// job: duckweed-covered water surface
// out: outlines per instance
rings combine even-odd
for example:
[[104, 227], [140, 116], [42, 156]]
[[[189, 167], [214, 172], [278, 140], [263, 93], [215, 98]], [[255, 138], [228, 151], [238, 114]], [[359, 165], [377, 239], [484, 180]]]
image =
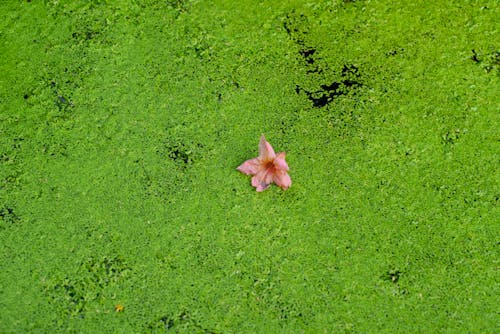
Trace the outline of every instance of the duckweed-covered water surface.
[[[0, 29], [0, 333], [60, 332], [93, 333], [495, 333], [498, 326], [498, 213], [499, 30], [500, 7], [496, 1], [415, 1], [405, 5], [383, 0], [335, 1], [93, 1], [2, 1]], [[285, 191], [274, 185], [259, 193], [235, 167], [258, 155], [257, 145], [263, 133], [277, 152], [285, 151], [293, 186]]]

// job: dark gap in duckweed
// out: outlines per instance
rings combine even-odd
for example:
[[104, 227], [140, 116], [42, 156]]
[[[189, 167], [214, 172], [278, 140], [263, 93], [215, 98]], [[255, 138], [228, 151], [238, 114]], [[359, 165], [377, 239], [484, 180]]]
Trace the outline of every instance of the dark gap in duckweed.
[[66, 144], [62, 143], [43, 143], [41, 147], [41, 152], [48, 155], [52, 157], [67, 157], [67, 151], [66, 153], [67, 148]]
[[287, 33], [292, 39], [296, 40], [297, 38], [297, 34], [302, 33], [300, 34], [305, 34], [308, 32], [304, 32], [300, 27], [299, 28], [300, 24], [307, 24], [308, 19], [307, 18], [304, 14], [299, 14], [297, 17], [294, 10], [291, 13], [287, 14], [283, 23], [283, 25]]
[[4, 151], [0, 155], [0, 164], [1, 168], [0, 172], [0, 190], [6, 191], [10, 191], [14, 189], [20, 185], [20, 181], [21, 171], [15, 167], [17, 167], [18, 157], [18, 153], [22, 148], [22, 144], [25, 139], [21, 137], [13, 138], [11, 144], [6, 143]]
[[81, 263], [75, 278], [67, 275], [63, 279], [46, 289], [47, 294], [53, 303], [60, 306], [69, 315], [84, 318], [87, 310], [87, 304], [104, 298], [103, 291], [106, 287], [112, 284], [116, 284], [125, 273], [131, 269], [121, 257], [116, 256], [99, 258], [92, 257]]
[[430, 184], [425, 186], [439, 195], [441, 205], [445, 207], [453, 207], [460, 206], [463, 202], [468, 207], [473, 207], [490, 205], [494, 206], [498, 206], [498, 196], [491, 194], [484, 193], [481, 189], [471, 189], [467, 191], [461, 190], [457, 185], [437, 184]]
[[308, 19], [305, 15], [301, 14], [297, 17], [293, 11], [291, 14], [287, 14], [286, 18], [284, 21], [283, 25], [286, 31], [289, 36], [299, 47], [299, 54], [305, 62], [306, 68], [308, 66], [307, 73], [321, 73], [322, 71], [315, 63], [314, 55], [318, 50], [314, 47], [306, 44], [305, 38], [308, 33], [309, 32], [301, 27], [304, 26], [308, 26]]
[[184, 312], [179, 313], [181, 314], [175, 315], [164, 315], [157, 319], [150, 322], [146, 325], [146, 328], [150, 330], [168, 330], [172, 329], [182, 323], [189, 319], [189, 316]]
[[5, 207], [0, 208], [0, 230], [8, 226], [10, 226], [19, 222], [20, 220], [19, 216], [17, 215], [12, 207], [8, 206], [3, 206]]
[[66, 277], [59, 283], [55, 284], [49, 292], [49, 296], [51, 303], [59, 306], [63, 308], [63, 309], [68, 315], [84, 317], [84, 312], [86, 303], [85, 294], [85, 290], [83, 282], [74, 281], [67, 277]]
[[146, 330], [155, 331], [159, 330], [164, 331], [169, 331], [169, 330], [177, 332], [181, 329], [190, 329], [194, 332], [198, 333], [215, 334], [219, 334], [219, 332], [214, 331], [204, 327], [186, 311], [182, 311], [175, 315], [163, 315], [155, 320], [151, 321], [145, 325]]
[[488, 73], [489, 73], [495, 70], [500, 73], [500, 51], [492, 51], [488, 53], [483, 54], [478, 52], [474, 49], [471, 49], [472, 54], [470, 58], [474, 63], [479, 65]]
[[187, 12], [188, 6], [188, 1], [186, 0], [167, 0], [166, 2], [167, 6], [168, 6], [178, 11], [178, 15], [181, 13]]
[[114, 18], [106, 13], [104, 8], [104, 4], [102, 3], [91, 1], [87, 7], [82, 6], [78, 8], [69, 9], [65, 8], [58, 8], [57, 4], [54, 4], [51, 14], [54, 18], [71, 19], [73, 23], [72, 26], [74, 30], [68, 37], [78, 44], [85, 45], [91, 43], [104, 43], [109, 42], [104, 37], [103, 33], [105, 33], [112, 22]]
[[290, 117], [291, 118], [283, 119], [281, 121], [277, 129], [279, 130], [277, 131], [283, 135], [285, 135], [290, 132], [293, 127], [295, 120], [294, 119]]
[[400, 279], [403, 272], [399, 270], [395, 269], [390, 269], [381, 276], [382, 279], [384, 280], [395, 284], [398, 283], [399, 279]]
[[99, 35], [99, 31], [92, 30], [90, 29], [86, 29], [88, 30], [78, 31], [72, 33], [72, 38], [76, 40], [79, 40], [88, 41]]
[[473, 62], [478, 63], [482, 62], [481, 61], [478, 56], [477, 52], [473, 49], [471, 50], [473, 55], [470, 58]]
[[[74, 107], [71, 95], [76, 89], [80, 88], [83, 82], [93, 70], [93, 67], [89, 66], [89, 42], [100, 43], [104, 42], [102, 36], [110, 24], [101, 13], [94, 10], [95, 4], [93, 3], [87, 8], [72, 9], [53, 7], [50, 14], [55, 17], [62, 17], [66, 20], [69, 16], [73, 22], [74, 30], [68, 34], [67, 41], [72, 47], [65, 49], [66, 55], [65, 59], [72, 59], [77, 61], [72, 61], [62, 62], [54, 60], [45, 64], [47, 75], [41, 78], [45, 83], [47, 89], [52, 92], [54, 104], [59, 112], [57, 116], [66, 119], [72, 114]], [[33, 92], [26, 92], [23, 99], [27, 100], [35, 93]]]
[[124, 272], [130, 269], [126, 264], [123, 259], [117, 256], [108, 258], [104, 257], [101, 259], [91, 258], [86, 261], [82, 263], [81, 267], [85, 272], [93, 274], [93, 280], [96, 282], [102, 281], [107, 282], [118, 279], [117, 278]]
[[[165, 7], [175, 10], [177, 13], [176, 18], [182, 13], [184, 13], [188, 11], [191, 0], [166, 0], [160, 1], [153, 0], [151, 1], [143, 1], [137, 2], [137, 6], [138, 6], [144, 10], [160, 11], [164, 12]], [[131, 17], [127, 15], [125, 19], [129, 20]]]
[[439, 194], [444, 200], [448, 200], [456, 197], [457, 193], [455, 188], [451, 186], [444, 184], [434, 184], [430, 186], [432, 187], [431, 188]]
[[19, 185], [20, 181], [20, 172], [16, 170], [12, 173], [2, 178], [0, 185], [0, 190], [5, 190], [5, 191], [14, 189]]
[[184, 147], [181, 145], [174, 145], [176, 146], [168, 147], [167, 149], [169, 153], [168, 154], [168, 158], [169, 158], [175, 162], [178, 163], [188, 164], [192, 163], [192, 152], [188, 150]]
[[289, 303], [283, 302], [282, 298], [280, 298], [276, 301], [276, 305], [278, 312], [278, 317], [282, 320], [288, 320], [293, 319], [301, 321], [305, 323], [304, 317], [302, 312], [298, 308], [295, 303]]
[[406, 50], [403, 48], [399, 48], [397, 49], [393, 49], [386, 53], [386, 56], [389, 57], [395, 56], [404, 52]]
[[319, 108], [326, 106], [333, 101], [335, 97], [349, 94], [353, 90], [363, 85], [356, 79], [360, 77], [358, 69], [355, 65], [344, 65], [341, 72], [341, 81], [334, 81], [329, 84], [322, 84], [318, 90], [314, 91], [309, 91], [300, 87], [299, 85], [296, 85], [296, 93], [304, 92], [308, 98], [313, 104], [314, 107]]
[[[63, 116], [67, 116], [70, 114], [71, 110], [74, 106], [73, 102], [71, 101], [70, 97], [60, 92], [63, 90], [58, 87], [58, 83], [54, 80], [50, 80], [49, 86], [54, 96], [54, 103]], [[66, 80], [65, 83], [67, 85], [72, 84], [71, 80]], [[69, 70], [65, 67], [64, 72], [66, 72]]]
[[21, 137], [17, 137], [13, 138], [13, 140], [14, 143], [12, 145], [12, 149], [15, 150], [19, 149], [21, 148], [21, 144], [25, 139]]
[[453, 129], [455, 130], [450, 130], [446, 132], [441, 136], [441, 140], [444, 145], [453, 145], [459, 140], [461, 136], [461, 132], [460, 129]]
[[[200, 150], [202, 150], [204, 146], [200, 143], [186, 143], [182, 141], [173, 141], [169, 141], [169, 142], [165, 144], [165, 154], [167, 158], [177, 164], [177, 165], [185, 168], [191, 165], [196, 161], [200, 154]], [[157, 153], [162, 154], [162, 150], [158, 150]]]
[[6, 163], [6, 164], [15, 162], [17, 153], [17, 151], [21, 149], [22, 147], [22, 143], [25, 139], [21, 137], [16, 137], [12, 139], [12, 144], [10, 145], [10, 149], [6, 149], [5, 151], [1, 153], [0, 158], [0, 162], [2, 163]]
[[312, 48], [307, 48], [299, 50], [299, 54], [303, 57], [307, 64], [314, 65], [315, 60], [314, 59], [312, 56], [316, 53], [316, 50]]
[[174, 325], [174, 320], [171, 318], [167, 316], [164, 316], [160, 318], [159, 321], [162, 325], [163, 328], [167, 330], [173, 327]]
[[6, 153], [2, 153], [0, 157], [0, 162], [5, 163], [13, 162], [14, 159], [8, 154]]
[[163, 160], [171, 162], [169, 168], [173, 168], [170, 172], [166, 173], [151, 169], [140, 159], [134, 160], [135, 163], [140, 164], [141, 176], [144, 189], [146, 195], [158, 197], [168, 201], [170, 195], [189, 186], [190, 182], [187, 172], [203, 155], [204, 145], [198, 142], [185, 139], [182, 134], [176, 134], [167, 129], [166, 139], [162, 140], [160, 145], [156, 150], [156, 154]]
[[[319, 84], [319, 89], [313, 91], [302, 88], [301, 85], [297, 84], [295, 90], [297, 94], [303, 92], [316, 108], [321, 108], [326, 106], [333, 101], [336, 97], [349, 94], [362, 86], [360, 73], [358, 67], [352, 64], [344, 64], [340, 72], [340, 79], [327, 83]], [[305, 15], [301, 14], [297, 17], [293, 12], [286, 15], [283, 25], [288, 35], [299, 47], [299, 54], [304, 63], [307, 75], [318, 75], [322, 74], [324, 70], [318, 64], [315, 57], [317, 54], [317, 48], [306, 43], [305, 38], [308, 32], [303, 26], [307, 27], [308, 23], [308, 19]], [[330, 70], [327, 72], [334, 72]]]

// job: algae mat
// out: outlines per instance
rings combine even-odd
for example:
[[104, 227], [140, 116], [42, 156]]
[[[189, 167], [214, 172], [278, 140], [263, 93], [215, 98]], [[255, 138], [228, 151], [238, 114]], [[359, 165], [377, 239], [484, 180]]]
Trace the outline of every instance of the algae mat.
[[[3, 1], [0, 5], [0, 333], [163, 333], [493, 333], [498, 331], [498, 203], [499, 39], [497, 1], [416, 1], [403, 5], [390, 1], [153, 1]], [[234, 168], [254, 156], [262, 133], [277, 151], [286, 151], [293, 184], [286, 192], [275, 186], [258, 194], [248, 178]]]

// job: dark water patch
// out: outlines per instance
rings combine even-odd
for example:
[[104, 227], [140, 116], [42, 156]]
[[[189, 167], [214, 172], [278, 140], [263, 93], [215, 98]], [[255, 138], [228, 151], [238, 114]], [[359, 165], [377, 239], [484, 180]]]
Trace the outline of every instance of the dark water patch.
[[391, 269], [382, 274], [381, 278], [384, 280], [395, 284], [398, 283], [399, 279], [400, 279], [403, 272], [397, 269]]
[[206, 327], [191, 315], [187, 310], [183, 310], [176, 314], [165, 314], [155, 318], [148, 322], [144, 326], [146, 330], [155, 332], [158, 331], [166, 331], [179, 332], [180, 330], [184, 331], [187, 329], [191, 332], [199, 333], [212, 334], [219, 334], [220, 332], [212, 330]]
[[487, 73], [494, 72], [500, 73], [500, 51], [496, 50], [484, 53], [476, 51], [475, 49], [470, 50], [472, 54], [469, 58], [472, 62], [482, 67]]
[[175, 162], [185, 164], [189, 164], [192, 162], [191, 151], [188, 150], [184, 147], [180, 145], [174, 145], [176, 146], [169, 147], [167, 148], [168, 152], [168, 158], [169, 158]]
[[15, 170], [17, 171], [14, 171], [10, 174], [6, 175], [1, 179], [0, 184], [0, 190], [11, 191], [15, 189], [16, 187], [20, 185], [20, 175], [21, 175], [20, 171]]
[[0, 190], [7, 191], [11, 191], [20, 185], [21, 181], [21, 175], [23, 174], [19, 168], [19, 164], [18, 164], [21, 159], [23, 145], [25, 138], [20, 137], [16, 137], [11, 139], [5, 138], [3, 139], [7, 142], [2, 143], [0, 155]]
[[300, 57], [304, 62], [304, 64], [307, 68], [307, 73], [322, 73], [321, 69], [317, 66], [315, 57], [313, 56], [317, 53], [317, 48], [313, 46], [306, 43], [306, 38], [308, 34], [308, 28], [309, 24], [308, 19], [304, 14], [297, 15], [293, 12], [288, 14], [283, 22], [283, 26], [291, 39], [297, 44], [298, 48], [298, 53]]
[[309, 100], [311, 101], [314, 107], [319, 108], [324, 107], [333, 101], [335, 97], [348, 94], [354, 91], [362, 85], [358, 68], [354, 65], [344, 65], [341, 72], [340, 80], [331, 82], [326, 84], [321, 84], [318, 90], [312, 91], [304, 89], [297, 85], [295, 90], [297, 94], [304, 92]]
[[[68, 119], [72, 113], [75, 106], [72, 100], [69, 92], [80, 87], [80, 83], [75, 81], [76, 76], [72, 74], [68, 68], [64, 68], [58, 75], [54, 75], [57, 79], [53, 77], [44, 79], [45, 89], [51, 92], [50, 94], [54, 105], [57, 109], [57, 118]], [[27, 100], [36, 93], [31, 94], [26, 94]]]
[[0, 154], [0, 163], [6, 164], [11, 164], [16, 162], [17, 158], [18, 155], [22, 148], [23, 143], [25, 139], [21, 137], [14, 137], [9, 145], [8, 141], [5, 146], [5, 147]]
[[196, 161], [199, 156], [200, 151], [203, 147], [203, 145], [199, 143], [195, 143], [173, 142], [175, 143], [170, 143], [165, 146], [166, 153], [166, 157], [180, 166], [185, 168], [191, 165]]
[[76, 31], [72, 33], [72, 38], [76, 40], [83, 41], [88, 41], [92, 39], [93, 39], [100, 34], [100, 32], [95, 30], [87, 29], [82, 30]]
[[298, 14], [297, 15], [295, 11], [291, 11], [293, 12], [288, 13], [285, 18], [283, 22], [283, 26], [290, 37], [300, 43], [302, 44], [301, 35], [307, 34], [306, 28], [308, 25], [308, 17], [303, 14]]
[[176, 166], [183, 168], [188, 168], [194, 164], [203, 157], [204, 151], [204, 145], [201, 143], [193, 139], [193, 134], [188, 131], [184, 126], [173, 128], [167, 128], [164, 134], [159, 147], [156, 151], [160, 156], [174, 162]]
[[166, 2], [167, 6], [168, 6], [174, 9], [178, 12], [178, 14], [182, 13], [187, 12], [188, 8], [189, 1], [187, 0], [167, 0]]
[[405, 50], [404, 48], [395, 48], [397, 49], [393, 49], [387, 52], [386, 55], [387, 57], [391, 57], [402, 54]]
[[[358, 88], [362, 86], [361, 79], [361, 75], [358, 67], [352, 64], [344, 64], [340, 70], [333, 70], [326, 64], [321, 65], [320, 63], [324, 63], [319, 55], [318, 48], [311, 43], [307, 42], [309, 30], [309, 21], [306, 15], [291, 12], [284, 17], [283, 26], [290, 38], [295, 42], [298, 47], [298, 56], [303, 66], [308, 77], [312, 77], [317, 83], [317, 90], [304, 89], [301, 84], [296, 84], [295, 92], [298, 94], [303, 93], [315, 108], [321, 108], [326, 106], [332, 102], [336, 97], [354, 92]], [[337, 77], [337, 79], [329, 82], [324, 82], [324, 76]]]
[[81, 283], [72, 281], [72, 280], [66, 277], [61, 283], [55, 285], [51, 291], [50, 302], [59, 304], [64, 303], [64, 307], [66, 312], [71, 315], [75, 316], [84, 317], [84, 312], [86, 304], [85, 291], [84, 287]]
[[299, 53], [309, 65], [314, 65], [315, 61], [314, 57], [313, 56], [316, 52], [316, 50], [312, 48], [304, 48], [300, 50], [299, 49]]
[[73, 275], [67, 275], [63, 278], [46, 287], [45, 291], [51, 304], [58, 305], [64, 313], [73, 316], [83, 318], [88, 310], [88, 304], [93, 303], [99, 299], [103, 304], [107, 297], [104, 294], [104, 289], [111, 285], [117, 284], [122, 277], [131, 269], [122, 258], [116, 256], [111, 257], [92, 257], [82, 261], [77, 272]]
[[190, 174], [190, 170], [205, 156], [206, 152], [205, 144], [200, 143], [192, 138], [192, 134], [184, 133], [185, 129], [167, 129], [162, 140], [161, 138], [155, 151], [156, 155], [154, 165], [146, 164], [141, 158], [135, 161], [138, 165], [140, 175], [146, 196], [152, 196], [159, 197], [166, 201], [174, 194], [183, 189], [185, 190], [189, 188], [192, 181]]
[[459, 140], [462, 135], [460, 129], [452, 129], [454, 130], [449, 130], [444, 133], [441, 135], [441, 139], [442, 143], [446, 146], [453, 145]]
[[470, 58], [473, 62], [478, 63], [482, 62], [481, 61], [478, 56], [477, 52], [473, 49], [471, 50], [472, 52], [472, 56]]
[[67, 111], [74, 106], [70, 99], [69, 98], [59, 94], [58, 92], [55, 92], [56, 96], [55, 103], [59, 110], [62, 111]]
[[10, 206], [6, 205], [0, 208], [0, 231], [13, 225], [19, 223], [21, 219], [20, 218], [15, 212], [14, 208]]

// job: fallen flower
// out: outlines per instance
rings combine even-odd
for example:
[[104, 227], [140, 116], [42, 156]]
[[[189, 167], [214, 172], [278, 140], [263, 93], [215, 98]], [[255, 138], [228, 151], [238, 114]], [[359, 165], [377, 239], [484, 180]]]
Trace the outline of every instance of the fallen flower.
[[247, 175], [253, 175], [251, 182], [252, 186], [256, 187], [256, 191], [260, 192], [268, 188], [270, 184], [274, 182], [284, 190], [291, 186], [291, 179], [288, 173], [289, 168], [285, 160], [285, 152], [275, 153], [273, 148], [262, 134], [259, 144], [259, 156], [255, 158], [247, 160], [236, 169]]

